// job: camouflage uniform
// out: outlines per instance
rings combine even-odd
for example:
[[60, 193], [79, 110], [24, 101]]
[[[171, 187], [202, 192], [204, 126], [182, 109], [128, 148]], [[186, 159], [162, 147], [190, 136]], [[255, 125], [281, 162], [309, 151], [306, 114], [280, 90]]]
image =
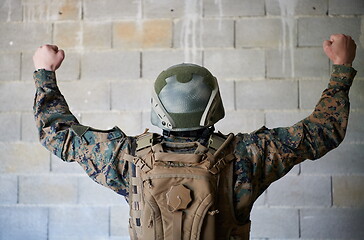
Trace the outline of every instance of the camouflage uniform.
[[[250, 134], [238, 133], [232, 142], [237, 160], [234, 164], [234, 205], [238, 219], [243, 222], [248, 221], [251, 209], [254, 202], [263, 191], [273, 182], [282, 177], [295, 165], [306, 159], [318, 159], [331, 150], [338, 146], [343, 139], [345, 134], [348, 120], [349, 108], [348, 92], [356, 72], [353, 68], [339, 65], [333, 65], [333, 70], [328, 87], [323, 93], [313, 113], [301, 121], [290, 127], [268, 129], [264, 127]], [[65, 100], [57, 86], [55, 72], [40, 70], [34, 73], [36, 88], [36, 96], [34, 106], [34, 112], [41, 143], [50, 151], [65, 161], [70, 162], [75, 161], [79, 163], [93, 180], [128, 198], [129, 178], [128, 164], [122, 159], [125, 153], [131, 154], [135, 152], [135, 137], [126, 136], [117, 126], [110, 130], [103, 131], [80, 125], [75, 116], [71, 113]], [[197, 140], [190, 137], [183, 137], [169, 136], [167, 141], [190, 141]]]

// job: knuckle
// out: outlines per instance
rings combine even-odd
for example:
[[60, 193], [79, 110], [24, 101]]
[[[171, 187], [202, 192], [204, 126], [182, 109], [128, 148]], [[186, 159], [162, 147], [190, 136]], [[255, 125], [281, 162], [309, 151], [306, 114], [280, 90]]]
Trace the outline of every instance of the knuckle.
[[340, 38], [344, 38], [345, 36], [346, 35], [339, 33], [341, 34], [336, 34], [330, 35], [332, 36], [330, 37], [335, 39], [336, 37], [336, 39]]

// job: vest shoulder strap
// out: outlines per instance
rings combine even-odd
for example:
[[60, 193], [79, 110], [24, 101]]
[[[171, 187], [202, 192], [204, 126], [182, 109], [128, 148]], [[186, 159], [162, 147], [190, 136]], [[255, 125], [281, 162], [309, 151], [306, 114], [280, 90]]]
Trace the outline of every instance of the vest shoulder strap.
[[214, 152], [217, 151], [220, 146], [224, 143], [227, 137], [225, 135], [213, 133], [210, 137], [208, 144], [208, 148], [214, 151]]
[[136, 152], [138, 152], [148, 147], [151, 147], [157, 139], [161, 137], [160, 135], [153, 133], [147, 132], [143, 134], [138, 136], [137, 137], [136, 144], [137, 142]]
[[209, 150], [212, 154], [213, 152], [213, 157], [218, 160], [214, 163], [214, 164], [209, 170], [211, 174], [216, 174], [220, 173], [222, 169], [226, 167], [229, 163], [235, 159], [235, 156], [232, 150], [228, 149], [226, 152], [226, 148], [228, 148], [230, 142], [233, 140], [234, 136], [231, 132], [227, 137], [225, 135], [219, 134], [214, 134], [210, 137], [209, 146]]
[[[235, 135], [231, 133], [227, 136], [220, 133], [216, 134], [217, 133], [213, 133], [210, 137], [208, 142], [208, 146], [207, 147], [212, 154], [217, 157], [221, 152], [230, 143], [234, 136]], [[155, 143], [160, 141], [161, 137], [161, 135], [154, 133], [146, 132], [138, 136], [136, 141], [137, 143], [136, 152], [139, 152], [144, 149], [150, 147], [152, 147]]]
[[234, 134], [230, 133], [230, 134], [226, 136], [221, 134], [222, 133], [216, 134], [215, 133], [210, 136], [208, 148], [212, 150], [214, 152], [214, 156], [216, 157], [226, 148], [233, 138], [234, 136]]
[[[213, 165], [209, 171], [213, 174], [217, 174], [231, 162], [235, 159], [233, 152], [224, 153], [224, 151], [228, 146], [234, 137], [235, 136], [231, 133], [227, 136], [220, 133], [213, 133], [210, 137], [207, 148], [209, 152], [216, 160]], [[134, 163], [138, 167], [144, 171], [150, 171], [152, 166], [148, 166], [149, 164], [145, 162], [140, 157], [148, 153], [150, 149], [155, 143], [160, 141], [161, 136], [158, 134], [147, 132], [143, 134], [138, 136], [137, 135], [136, 157], [129, 156], [129, 158], [124, 158], [127, 160]], [[219, 155], [223, 155], [220, 157]]]

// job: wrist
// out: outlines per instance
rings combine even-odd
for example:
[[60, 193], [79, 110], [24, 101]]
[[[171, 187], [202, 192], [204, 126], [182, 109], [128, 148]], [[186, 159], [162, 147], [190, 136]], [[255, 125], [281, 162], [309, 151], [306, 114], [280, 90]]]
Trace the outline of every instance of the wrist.
[[341, 65], [347, 67], [352, 67], [352, 64], [350, 63], [333, 63], [333, 65]]
[[43, 68], [39, 68], [34, 71], [36, 72], [45, 72], [52, 73], [50, 72], [55, 73], [55, 71], [50, 69]]
[[49, 73], [47, 74], [55, 73], [55, 71], [46, 69], [44, 68], [39, 68], [34, 71], [36, 72], [40, 72]]
[[40, 70], [43, 69], [47, 71], [50, 71], [55, 72], [55, 68], [51, 66], [39, 66], [41, 67], [36, 67], [36, 70]]

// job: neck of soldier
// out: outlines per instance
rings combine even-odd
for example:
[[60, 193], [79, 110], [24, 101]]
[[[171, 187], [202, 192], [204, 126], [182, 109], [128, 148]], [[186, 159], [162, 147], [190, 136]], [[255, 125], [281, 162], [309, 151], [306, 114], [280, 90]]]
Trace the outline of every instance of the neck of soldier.
[[198, 142], [205, 146], [207, 146], [209, 138], [214, 131], [215, 130], [214, 126], [209, 126], [211, 127], [208, 127], [196, 130], [188, 131], [171, 131], [163, 130], [163, 141], [168, 142]]

